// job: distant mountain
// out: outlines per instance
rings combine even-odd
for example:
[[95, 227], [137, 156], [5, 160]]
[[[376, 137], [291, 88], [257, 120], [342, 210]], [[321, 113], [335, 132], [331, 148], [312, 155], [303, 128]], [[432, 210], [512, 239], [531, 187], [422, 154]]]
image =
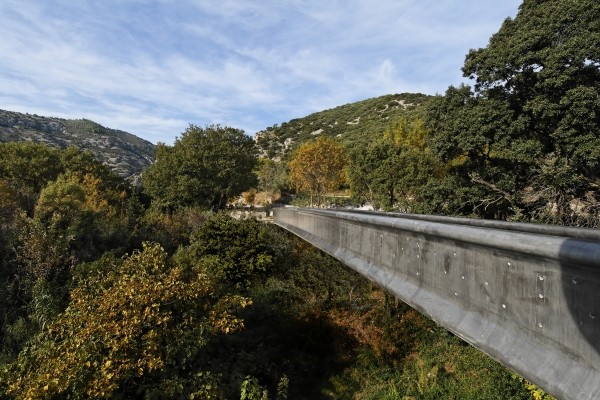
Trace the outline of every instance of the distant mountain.
[[360, 146], [365, 145], [383, 133], [393, 120], [402, 116], [417, 115], [425, 102], [433, 97], [422, 94], [403, 93], [386, 95], [340, 106], [335, 108], [315, 113], [308, 116], [270, 127], [257, 133], [255, 137], [258, 146], [263, 156], [276, 159], [288, 156], [294, 148], [303, 143], [319, 136], [337, 137], [348, 147]]
[[155, 147], [152, 143], [124, 131], [106, 128], [92, 121], [84, 119], [71, 120], [51, 117], [44, 117], [36, 115], [0, 110], [0, 142], [23, 141], [31, 141], [61, 148], [72, 146], [92, 152], [101, 161], [110, 167], [119, 175], [127, 178], [139, 175], [143, 170], [152, 164], [153, 160]]

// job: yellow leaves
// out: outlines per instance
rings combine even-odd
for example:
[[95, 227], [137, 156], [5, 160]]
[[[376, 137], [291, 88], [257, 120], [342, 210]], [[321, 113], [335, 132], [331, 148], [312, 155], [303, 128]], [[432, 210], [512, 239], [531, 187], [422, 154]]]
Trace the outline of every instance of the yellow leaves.
[[251, 298], [242, 298], [241, 300], [240, 298], [240, 303], [239, 303], [242, 308], [245, 308], [252, 305], [253, 303]]
[[347, 157], [343, 146], [328, 138], [321, 137], [315, 141], [305, 143], [299, 148], [295, 152], [289, 164], [290, 168], [290, 178], [292, 182], [296, 187], [298, 191], [314, 193], [319, 197], [326, 192], [337, 189], [345, 180], [345, 169], [347, 162]]
[[217, 299], [213, 285], [204, 273], [183, 274], [181, 266], [171, 264], [159, 245], [145, 244], [142, 250], [120, 260], [108, 259], [101, 269], [106, 273], [88, 276], [73, 289], [69, 306], [50, 327], [48, 335], [37, 352], [33, 351], [23, 363], [24, 376], [7, 383], [9, 394], [17, 398], [30, 398], [67, 397], [76, 392], [81, 395], [83, 391], [89, 398], [107, 398], [115, 395], [121, 386], [143, 375], [162, 373], [167, 366], [173, 365], [173, 354], [164, 349], [169, 346], [193, 349], [206, 343], [206, 336], [217, 333], [230, 334], [244, 328], [243, 320], [235, 315], [237, 311], [252, 304], [251, 299], [241, 296], [225, 296]]
[[411, 121], [409, 121], [406, 117], [402, 117], [390, 125], [386, 130], [384, 134], [384, 139], [393, 141], [397, 145], [409, 149], [416, 149], [424, 152], [427, 148], [427, 145], [425, 139], [428, 134], [424, 121], [418, 117]]
[[237, 308], [244, 308], [250, 306], [252, 303], [252, 299], [237, 295], [232, 295], [221, 298], [220, 300], [210, 312], [209, 317], [210, 323], [214, 331], [227, 334], [236, 332], [244, 328], [244, 323], [243, 319], [236, 317], [231, 312]]
[[222, 313], [220, 314], [211, 316], [211, 323], [214, 331], [223, 333], [227, 334], [236, 332], [244, 328], [244, 324], [242, 319], [234, 317], [232, 314], [226, 313]]

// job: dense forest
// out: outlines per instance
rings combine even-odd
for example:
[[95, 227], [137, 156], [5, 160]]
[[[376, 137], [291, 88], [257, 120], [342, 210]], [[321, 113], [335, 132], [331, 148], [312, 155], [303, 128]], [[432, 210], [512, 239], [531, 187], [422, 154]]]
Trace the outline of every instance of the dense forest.
[[[300, 126], [298, 121], [266, 130], [289, 144], [289, 151], [253, 139], [234, 127], [190, 125], [172, 145], [158, 144], [154, 163], [143, 172], [140, 186], [134, 186], [89, 154], [73, 147], [61, 149], [25, 142], [0, 143], [0, 298], [0, 399], [132, 398], [269, 399], [547, 399], [548, 395], [378, 288], [337, 261], [272, 224], [250, 219], [233, 219], [228, 212], [241, 194], [245, 205], [309, 201], [315, 205], [370, 204], [377, 209], [592, 227], [600, 226], [600, 5], [591, 0], [524, 1], [515, 19], [507, 19], [485, 48], [468, 51], [462, 73], [474, 84], [448, 88], [443, 96], [414, 96], [388, 118], [374, 118], [371, 132], [343, 130], [357, 124], [331, 124], [331, 132], [310, 130], [294, 137], [286, 128]], [[392, 96], [385, 101], [402, 104]]]
[[[220, 211], [222, 195], [256, 181], [246, 169], [228, 168], [228, 163], [257, 163], [256, 158], [244, 157], [238, 149], [245, 147], [250, 157], [255, 151], [251, 139], [234, 129], [217, 127], [190, 127], [173, 147], [160, 147], [158, 161], [144, 177], [144, 192], [133, 188], [88, 154], [72, 148], [60, 150], [32, 143], [8, 143], [0, 145], [0, 221], [1, 255], [0, 294], [4, 300], [0, 316], [0, 399], [73, 398], [194, 398], [207, 399], [396, 398], [402, 394], [411, 398], [529, 399], [536, 388], [390, 296], [332, 258], [275, 226], [252, 219], [237, 220]], [[200, 166], [198, 158], [185, 159], [185, 149], [192, 147], [204, 150], [212, 162]], [[199, 173], [204, 177], [227, 170], [237, 175], [220, 179], [196, 181], [185, 173]], [[177, 197], [182, 185], [212, 194], [207, 197]], [[237, 149], [237, 161], [225, 149]], [[209, 170], [215, 162], [221, 167]]]

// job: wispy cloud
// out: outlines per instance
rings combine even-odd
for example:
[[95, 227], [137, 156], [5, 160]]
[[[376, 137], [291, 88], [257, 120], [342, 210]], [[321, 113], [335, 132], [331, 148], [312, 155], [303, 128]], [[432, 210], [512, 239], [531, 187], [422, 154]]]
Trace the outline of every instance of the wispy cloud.
[[0, 26], [0, 108], [68, 118], [89, 118], [110, 127], [126, 130], [152, 141], [172, 142], [191, 122], [200, 125], [218, 123], [238, 127], [252, 133], [265, 127], [329, 107], [394, 92], [443, 92], [447, 86], [461, 81], [460, 67], [469, 48], [485, 46], [490, 35], [497, 31], [504, 17], [515, 16], [520, 0], [464, 0], [393, 0], [373, 2], [366, 0], [335, 0], [324, 2], [313, 0], [292, 0], [284, 2], [273, 0], [224, 1], [186, 0], [175, 2], [164, 0], [107, 0], [100, 2], [75, 2], [67, 0], [3, 0], [0, 5], [3, 22]]

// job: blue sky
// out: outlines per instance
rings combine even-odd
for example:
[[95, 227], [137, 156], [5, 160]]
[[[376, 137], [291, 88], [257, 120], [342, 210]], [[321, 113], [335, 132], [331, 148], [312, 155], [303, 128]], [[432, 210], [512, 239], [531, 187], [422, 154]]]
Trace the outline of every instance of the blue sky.
[[463, 82], [460, 69], [470, 48], [485, 47], [490, 36], [498, 30], [503, 20], [516, 15], [521, 0], [176, 0], [0, 0], [0, 109], [67, 118], [88, 118], [108, 127], [127, 131], [150, 141], [171, 144], [191, 123], [197, 125], [220, 124], [239, 128], [251, 135], [264, 128], [318, 111], [372, 97], [401, 92], [444, 93], [449, 85]]

